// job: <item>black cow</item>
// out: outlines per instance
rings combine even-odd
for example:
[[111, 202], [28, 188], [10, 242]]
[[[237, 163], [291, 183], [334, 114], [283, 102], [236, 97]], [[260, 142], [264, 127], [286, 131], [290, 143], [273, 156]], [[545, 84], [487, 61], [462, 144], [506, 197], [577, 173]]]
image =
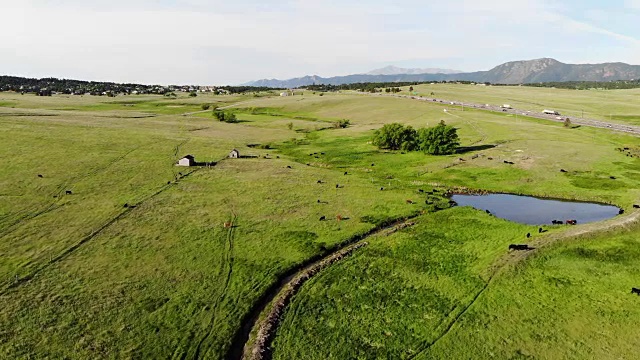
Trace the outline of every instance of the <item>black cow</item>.
[[318, 184], [322, 184], [323, 183], [322, 180], [317, 180], [317, 181]]
[[292, 167], [288, 165], [287, 167], [288, 169], [292, 169]]
[[491, 157], [486, 158], [489, 160], [493, 160], [493, 158]]
[[526, 235], [527, 238], [530, 238], [531, 236], [530, 232], [529, 234], [528, 232]]
[[36, 175], [40, 178], [43, 178], [43, 175], [40, 174]]
[[424, 193], [424, 190], [422, 189], [418, 189], [419, 194], [420, 193]]
[[635, 204], [634, 203], [633, 208], [640, 208], [640, 205]]
[[348, 175], [348, 172], [344, 172], [344, 175]]
[[638, 294], [636, 295], [640, 296], [640, 289], [638, 288], [632, 287], [631, 292], [631, 294]]
[[336, 189], [340, 187], [340, 185], [338, 184], [336, 184]]
[[66, 192], [64, 192], [68, 195], [71, 195], [72, 193], [72, 191], [70, 190], [66, 190]]
[[383, 191], [384, 189], [384, 187], [382, 187], [381, 186], [380, 191]]
[[538, 233], [543, 233], [544, 231], [542, 227], [541, 226], [538, 230]]
[[563, 224], [563, 221], [559, 220], [552, 220], [552, 224], [555, 225], [559, 225]]
[[564, 173], [568, 172], [566, 170], [562, 169], [560, 169], [560, 172]]
[[611, 179], [615, 180], [617, 178], [614, 176], [610, 176], [610, 180]]
[[526, 244], [510, 244], [509, 246], [509, 250], [528, 250], [530, 249], [528, 245]]
[[491, 212], [489, 210], [485, 210], [485, 211], [487, 214], [491, 214]]
[[317, 203], [321, 203], [321, 200], [319, 199], [318, 198]]
[[126, 203], [122, 206], [125, 208], [128, 208], [129, 207], [128, 203]]
[[321, 216], [319, 219], [319, 221], [325, 221], [326, 220], [326, 216]]
[[371, 166], [375, 166], [374, 162], [373, 164], [372, 162]]
[[620, 209], [619, 212], [619, 214], [623, 214], [624, 213], [624, 209]]

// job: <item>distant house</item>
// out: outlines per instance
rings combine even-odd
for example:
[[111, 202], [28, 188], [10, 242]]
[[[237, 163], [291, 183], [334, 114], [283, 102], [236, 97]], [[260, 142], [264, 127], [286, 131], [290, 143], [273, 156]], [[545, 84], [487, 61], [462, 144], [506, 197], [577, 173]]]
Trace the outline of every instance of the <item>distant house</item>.
[[281, 92], [280, 95], [282, 97], [289, 96], [289, 93], [287, 92]]
[[178, 161], [176, 165], [179, 166], [194, 166], [195, 164], [195, 160], [194, 156], [190, 155], [186, 155]]
[[240, 154], [238, 150], [236, 149], [234, 149], [229, 153], [228, 158], [233, 158], [235, 159], [240, 158]]

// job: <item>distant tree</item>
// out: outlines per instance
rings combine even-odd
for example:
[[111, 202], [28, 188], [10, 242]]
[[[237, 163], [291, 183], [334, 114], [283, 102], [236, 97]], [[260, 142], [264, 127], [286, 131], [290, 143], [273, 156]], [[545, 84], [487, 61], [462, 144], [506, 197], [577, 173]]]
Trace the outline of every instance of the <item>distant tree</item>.
[[222, 122], [233, 123], [237, 123], [238, 121], [235, 114], [230, 112], [225, 112], [216, 108], [213, 112], [214, 117], [218, 120]]
[[202, 110], [206, 110], [205, 111], [210, 109], [210, 104], [202, 104], [201, 106]]
[[346, 119], [342, 119], [342, 120], [337, 121], [333, 123], [335, 128], [347, 128], [350, 124], [350, 120]]
[[287, 128], [290, 130], [292, 130], [294, 125], [292, 124], [294, 123], [290, 122], [287, 124]]
[[194, 91], [192, 92], [190, 92], [189, 96], [192, 97], [197, 97], [197, 93]]
[[412, 151], [417, 149], [417, 133], [411, 126], [407, 126], [397, 123], [393, 123], [389, 124], [385, 124], [382, 128], [375, 131], [372, 141], [373, 145], [374, 145], [381, 149]]
[[386, 93], [390, 93], [391, 91], [391, 89], [390, 88], [386, 88], [385, 91]]
[[418, 131], [418, 147], [425, 153], [433, 155], [442, 155], [453, 154], [459, 146], [459, 138], [457, 134], [457, 129], [451, 126], [446, 125], [442, 120], [437, 126], [429, 128], [423, 128]]
[[565, 118], [564, 123], [564, 127], [569, 128], [572, 126], [571, 120], [569, 118]]
[[413, 86], [410, 86], [409, 89], [410, 92], [413, 92], [414, 90]]

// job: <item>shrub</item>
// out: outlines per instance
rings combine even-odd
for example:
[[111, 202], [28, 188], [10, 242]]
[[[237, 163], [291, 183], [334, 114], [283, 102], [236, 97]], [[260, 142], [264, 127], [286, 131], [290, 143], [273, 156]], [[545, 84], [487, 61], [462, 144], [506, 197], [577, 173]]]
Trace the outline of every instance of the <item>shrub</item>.
[[191, 97], [197, 97], [197, 93], [195, 91], [193, 92], [192, 92], [188, 95]]
[[334, 128], [347, 128], [350, 124], [350, 120], [346, 119], [342, 119], [333, 123]]
[[385, 124], [382, 128], [375, 131], [372, 143], [379, 148], [383, 149], [410, 151], [416, 149], [416, 131], [411, 126], [407, 126], [397, 123], [392, 123], [390, 124]]
[[208, 104], [202, 104], [201, 106], [202, 110], [208, 110], [210, 109], [210, 105]]
[[418, 131], [418, 140], [417, 142], [420, 149], [427, 154], [436, 155], [454, 154], [459, 145], [459, 138], [457, 134], [457, 129], [451, 126], [446, 125], [442, 120], [437, 126], [430, 128], [423, 128]]

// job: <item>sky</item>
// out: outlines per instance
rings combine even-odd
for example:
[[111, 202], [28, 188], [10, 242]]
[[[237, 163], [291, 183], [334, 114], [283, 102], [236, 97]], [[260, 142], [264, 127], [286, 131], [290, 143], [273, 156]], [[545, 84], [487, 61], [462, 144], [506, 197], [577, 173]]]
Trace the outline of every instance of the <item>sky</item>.
[[264, 78], [284, 79], [308, 75], [332, 76], [362, 73], [388, 65], [425, 68], [434, 67], [467, 71], [487, 70], [504, 62], [549, 57], [568, 63], [624, 62], [640, 66], [640, 0], [578, 0], [560, 1], [538, 0], [405, 0], [396, 2], [385, 0], [296, 0], [292, 1], [252, 0], [0, 0], [3, 30], [0, 34], [0, 74], [33, 77], [48, 77], [151, 84], [183, 84], [214, 85], [237, 84]]

